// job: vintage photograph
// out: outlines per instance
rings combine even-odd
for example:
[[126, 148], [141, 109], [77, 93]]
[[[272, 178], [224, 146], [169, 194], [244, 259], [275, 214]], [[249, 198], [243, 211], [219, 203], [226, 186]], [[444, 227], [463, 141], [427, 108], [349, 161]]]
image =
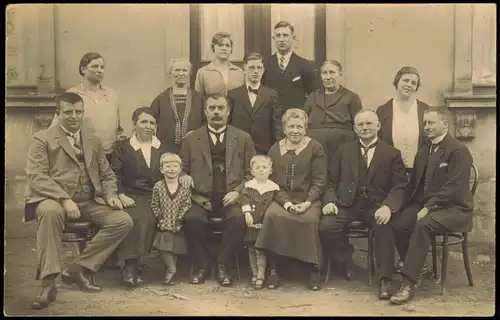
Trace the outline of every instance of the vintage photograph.
[[183, 4], [13, 4], [6, 7], [5, 85], [4, 316], [482, 316], [496, 314], [495, 288], [496, 100], [496, 4], [342, 4], [314, 3], [216, 4], [189, 3]]

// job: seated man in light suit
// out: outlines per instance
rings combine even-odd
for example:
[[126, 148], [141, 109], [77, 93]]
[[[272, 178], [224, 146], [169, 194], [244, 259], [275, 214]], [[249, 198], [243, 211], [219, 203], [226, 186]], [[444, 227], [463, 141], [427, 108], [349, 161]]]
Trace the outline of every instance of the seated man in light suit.
[[59, 261], [59, 250], [66, 221], [77, 220], [81, 218], [90, 221], [99, 228], [98, 232], [81, 253], [76, 262], [62, 273], [63, 282], [69, 284], [76, 283], [81, 290], [87, 292], [98, 292], [102, 289], [97, 286], [94, 280], [89, 280], [85, 274], [96, 272], [127, 235], [134, 223], [128, 214], [116, 209], [122, 209], [122, 204], [117, 196], [116, 178], [110, 167], [100, 141], [88, 131], [81, 127], [84, 110], [83, 99], [76, 93], [66, 92], [57, 97], [57, 111], [59, 118], [59, 124], [35, 134], [27, 157], [27, 168], [28, 184], [26, 192], [25, 221], [38, 219], [37, 242], [37, 279], [41, 279], [42, 289], [32, 302], [32, 308], [39, 309], [47, 307], [56, 297], [55, 279], [61, 271]]
[[232, 282], [226, 271], [229, 260], [237, 249], [242, 246], [246, 226], [244, 215], [238, 202], [239, 195], [244, 187], [244, 183], [252, 178], [250, 171], [250, 160], [255, 154], [253, 141], [248, 133], [227, 124], [230, 111], [226, 97], [221, 95], [210, 95], [205, 98], [205, 113], [208, 124], [193, 131], [186, 136], [182, 146], [181, 155], [185, 175], [181, 179], [187, 179], [194, 183], [194, 188], [192, 192], [192, 206], [185, 216], [185, 233], [189, 252], [195, 263], [194, 273], [191, 277], [191, 284], [203, 283], [205, 279], [205, 270], [208, 265], [207, 237], [209, 232], [207, 218], [214, 216], [224, 218], [221, 250], [218, 256], [218, 278], [221, 286], [230, 286]]
[[427, 255], [431, 241], [432, 234], [442, 232], [470, 232], [473, 226], [472, 213], [474, 203], [469, 184], [473, 159], [467, 147], [448, 133], [448, 125], [449, 113], [445, 107], [432, 107], [423, 112], [424, 130], [432, 145], [421, 148], [415, 157], [414, 166], [406, 191], [409, 199], [404, 209], [400, 214], [414, 220], [416, 224], [411, 234], [404, 233], [400, 235], [400, 248], [404, 249], [404, 260], [401, 272], [403, 280], [397, 293], [391, 297], [391, 304], [402, 304], [412, 300], [414, 293], [414, 288]]
[[319, 229], [320, 238], [325, 249], [334, 254], [338, 262], [344, 263], [344, 277], [349, 281], [352, 277], [352, 257], [353, 249], [345, 232], [346, 225], [353, 220], [362, 220], [373, 226], [375, 233], [375, 248], [376, 260], [381, 266], [381, 278], [379, 292], [379, 299], [388, 299], [389, 282], [392, 277], [394, 265], [395, 244], [394, 237], [387, 236], [392, 227], [392, 215], [399, 210], [403, 204], [405, 187], [408, 180], [400, 151], [377, 138], [380, 123], [376, 112], [369, 109], [363, 109], [357, 113], [354, 119], [354, 129], [359, 139], [341, 145], [331, 163], [329, 182], [323, 198], [323, 215], [320, 220]]

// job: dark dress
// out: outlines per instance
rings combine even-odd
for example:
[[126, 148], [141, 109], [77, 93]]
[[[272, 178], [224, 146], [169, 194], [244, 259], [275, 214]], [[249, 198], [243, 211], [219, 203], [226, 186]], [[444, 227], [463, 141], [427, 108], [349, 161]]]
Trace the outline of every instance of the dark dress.
[[[251, 180], [246, 183], [240, 198], [240, 203], [242, 206], [242, 211], [245, 212], [250, 210], [253, 218], [254, 224], [262, 224], [263, 222], [264, 215], [267, 209], [272, 202], [280, 187], [269, 179], [267, 184], [262, 188], [257, 184], [255, 180]], [[260, 229], [249, 227], [245, 234], [244, 241], [250, 244], [254, 244], [258, 237]]]
[[304, 111], [308, 114], [309, 121], [308, 126], [308, 135], [322, 144], [328, 161], [332, 159], [340, 145], [356, 139], [356, 135], [353, 128], [355, 115], [362, 109], [362, 104], [358, 95], [342, 86], [333, 94], [325, 94], [323, 89], [319, 89], [307, 97], [304, 107]]
[[118, 141], [115, 149], [112, 154], [110, 164], [116, 176], [118, 190], [118, 194], [124, 193], [128, 197], [133, 199], [136, 203], [135, 207], [122, 209], [129, 214], [133, 220], [134, 224], [132, 229], [117, 249], [118, 259], [120, 261], [139, 258], [149, 252], [151, 248], [156, 227], [156, 220], [150, 208], [150, 204], [153, 187], [156, 182], [163, 178], [159, 170], [159, 164], [160, 156], [166, 151], [162, 144], [157, 148], [151, 146], [151, 164], [148, 168], [141, 149], [135, 150], [130, 143], [130, 139]]
[[[273, 202], [266, 211], [262, 228], [255, 244], [256, 248], [270, 251], [282, 256], [291, 257], [321, 267], [322, 259], [322, 251], [318, 231], [319, 220], [322, 213], [320, 199], [325, 187], [327, 175], [326, 158], [321, 143], [307, 137], [305, 147], [297, 153], [285, 150], [285, 139], [274, 144], [268, 152], [273, 161], [273, 172], [271, 179], [279, 185], [280, 189]], [[288, 201], [297, 204], [305, 201], [309, 201], [313, 204], [305, 213], [298, 215], [285, 210], [283, 206]]]
[[[191, 96], [191, 105], [190, 110], [186, 110], [187, 95], [181, 95], [173, 94], [173, 89], [170, 87], [155, 98], [150, 106], [154, 113], [157, 124], [157, 137], [165, 146], [168, 151], [179, 154], [182, 146], [182, 140], [187, 133], [202, 126], [204, 118], [202, 98], [201, 94], [188, 88], [188, 92]], [[172, 99], [175, 101], [176, 111], [174, 111]]]
[[184, 254], [188, 251], [183, 230], [183, 219], [191, 204], [191, 189], [182, 187], [180, 183], [175, 193], [171, 193], [166, 184], [165, 180], [161, 180], [156, 183], [154, 187], [151, 203], [151, 209], [157, 220], [157, 230], [153, 245], [157, 249], [177, 254]]

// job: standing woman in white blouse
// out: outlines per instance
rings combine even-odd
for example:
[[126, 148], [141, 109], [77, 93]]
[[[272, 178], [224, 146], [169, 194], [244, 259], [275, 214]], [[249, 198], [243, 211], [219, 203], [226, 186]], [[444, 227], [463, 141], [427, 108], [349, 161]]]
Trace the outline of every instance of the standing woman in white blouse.
[[229, 33], [223, 32], [219, 32], [213, 36], [211, 44], [212, 51], [214, 52], [214, 60], [207, 65], [199, 69], [196, 76], [195, 85], [195, 90], [204, 96], [217, 94], [226, 96], [228, 91], [239, 87], [244, 84], [244, 74], [243, 70], [229, 61], [231, 55], [233, 50], [233, 41]]
[[387, 143], [401, 151], [402, 158], [409, 174], [413, 168], [413, 164], [415, 156], [418, 150], [428, 144], [428, 138], [425, 136], [423, 124], [423, 114], [430, 106], [416, 98], [416, 93], [421, 85], [420, 76], [416, 68], [409, 66], [405, 66], [399, 70], [394, 79], [393, 84], [396, 90], [394, 97], [384, 104], [378, 107], [377, 112], [381, 125], [379, 133], [379, 137]]
[[[123, 132], [120, 123], [120, 117], [117, 94], [114, 90], [101, 84], [104, 77], [105, 65], [105, 61], [101, 54], [94, 52], [87, 52], [81, 59], [78, 68], [79, 73], [83, 78], [80, 84], [68, 90], [68, 92], [74, 92], [80, 95], [84, 102], [84, 114], [83, 125], [92, 130], [93, 134], [100, 139], [108, 160], [110, 160], [111, 153], [116, 142], [120, 139]], [[51, 126], [59, 122], [56, 114], [52, 122]]]

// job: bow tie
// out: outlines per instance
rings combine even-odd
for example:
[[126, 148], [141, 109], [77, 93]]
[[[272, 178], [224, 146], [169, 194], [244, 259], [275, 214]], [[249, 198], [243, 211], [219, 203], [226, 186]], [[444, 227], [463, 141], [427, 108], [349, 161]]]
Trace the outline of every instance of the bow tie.
[[254, 89], [249, 86], [248, 85], [248, 90], [249, 92], [254, 94], [257, 95], [258, 93], [258, 89]]
[[433, 152], [437, 151], [437, 149], [439, 145], [438, 143], [434, 144], [435, 143], [432, 143], [430, 149], [430, 153], [434, 153]]

